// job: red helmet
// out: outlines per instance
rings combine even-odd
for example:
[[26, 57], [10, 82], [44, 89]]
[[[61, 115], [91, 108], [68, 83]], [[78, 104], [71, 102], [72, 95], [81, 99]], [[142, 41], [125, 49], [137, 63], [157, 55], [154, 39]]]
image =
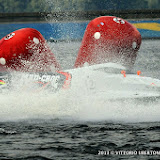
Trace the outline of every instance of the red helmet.
[[137, 55], [137, 51], [139, 50], [141, 42], [141, 36], [138, 30], [131, 24], [125, 20], [112, 16], [103, 16], [95, 19], [90, 22], [87, 27], [82, 41], [74, 67], [79, 67], [83, 66], [83, 64], [87, 62], [89, 64], [95, 64], [109, 62], [113, 62], [120, 63], [127, 66], [131, 67], [134, 63]]
[[22, 69], [26, 71], [42, 71], [49, 70], [51, 65], [53, 65], [58, 69], [60, 67], [56, 60], [54, 55], [51, 51], [47, 45], [45, 40], [41, 34], [40, 32], [35, 29], [29, 28], [24, 28], [15, 31], [9, 34], [0, 40], [0, 66], [2, 67], [20, 70]]

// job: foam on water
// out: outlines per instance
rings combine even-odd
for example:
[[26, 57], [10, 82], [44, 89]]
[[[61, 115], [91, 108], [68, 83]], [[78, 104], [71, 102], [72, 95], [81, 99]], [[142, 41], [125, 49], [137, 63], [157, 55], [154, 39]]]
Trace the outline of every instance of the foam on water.
[[101, 96], [101, 100], [87, 93], [85, 95], [84, 92], [80, 90], [76, 91], [72, 90], [61, 90], [56, 93], [50, 93], [45, 91], [41, 92], [36, 92], [25, 90], [19, 86], [20, 87], [15, 87], [19, 82], [17, 81], [12, 88], [9, 93], [1, 94], [0, 101], [0, 121], [10, 121], [32, 119], [51, 119], [58, 118], [62, 119], [69, 118], [70, 120], [85, 121], [101, 121], [124, 122], [133, 122], [160, 121], [160, 116], [159, 118], [160, 112], [159, 107], [160, 101], [155, 102], [151, 101], [146, 102], [142, 100], [137, 102], [135, 100], [111, 101], [107, 100], [107, 98], [103, 93]]
[[[84, 94], [84, 90], [62, 90], [52, 94], [44, 92], [34, 92], [27, 90], [25, 90], [19, 86], [20, 81], [16, 79], [13, 82], [14, 89], [11, 89], [9, 93], [1, 94], [0, 99], [0, 121], [4, 121], [11, 120], [11, 121], [27, 119], [51, 119], [58, 118], [62, 119], [67, 117], [72, 120], [93, 121], [99, 121], [128, 122], [147, 122], [160, 121], [160, 108], [159, 110], [160, 101], [155, 102], [151, 101], [146, 102], [145, 99], [135, 102], [135, 100], [115, 101], [108, 101], [106, 95], [102, 94], [100, 100], [96, 97], [93, 98], [93, 94], [87, 93]], [[160, 79], [159, 74], [159, 64], [158, 57], [160, 49], [158, 48], [159, 41], [144, 41], [135, 65], [136, 69], [134, 70], [141, 70], [142, 73], [147, 72], [146, 76], [153, 76], [153, 73], [155, 73], [154, 77]], [[67, 43], [63, 42], [61, 43], [49, 43], [50, 46], [57, 59], [61, 62], [62, 68], [72, 68], [76, 56], [81, 42], [77, 42]], [[86, 84], [84, 81], [84, 88]], [[152, 65], [155, 65], [154, 69]], [[153, 59], [154, 55], [156, 58]], [[23, 80], [26, 81], [26, 79]]]

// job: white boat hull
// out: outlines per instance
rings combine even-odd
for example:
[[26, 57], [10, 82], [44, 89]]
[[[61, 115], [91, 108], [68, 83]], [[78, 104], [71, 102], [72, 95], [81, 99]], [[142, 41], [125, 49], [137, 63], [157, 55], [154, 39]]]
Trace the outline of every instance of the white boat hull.
[[[99, 64], [87, 67], [77, 68], [78, 69], [67, 70], [72, 76], [71, 84], [70, 89], [74, 91], [75, 92], [79, 92], [79, 91], [84, 95], [94, 96], [92, 97], [94, 98], [101, 99], [102, 95], [109, 99], [119, 99], [136, 98], [140, 98], [159, 97], [160, 95], [160, 80], [149, 77], [143, 77], [138, 75], [132, 74], [128, 74], [124, 77], [123, 73], [122, 75], [120, 70], [124, 70], [123, 66], [111, 63], [106, 63], [108, 64]], [[118, 69], [120, 71], [115, 74], [116, 73], [108, 73], [106, 72], [110, 70], [110, 68]]]

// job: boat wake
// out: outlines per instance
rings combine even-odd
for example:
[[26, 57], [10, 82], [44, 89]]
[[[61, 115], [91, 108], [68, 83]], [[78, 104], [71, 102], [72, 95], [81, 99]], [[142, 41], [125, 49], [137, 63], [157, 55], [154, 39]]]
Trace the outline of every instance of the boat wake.
[[[96, 90], [94, 90], [94, 93], [86, 91], [85, 95], [83, 90], [72, 88], [68, 90], [60, 90], [56, 93], [52, 93], [48, 91], [34, 92], [31, 90], [26, 90], [20, 87], [22, 86], [16, 87], [14, 86], [10, 91], [5, 93], [1, 94], [0, 101], [0, 121], [17, 121], [33, 119], [65, 119], [77, 121], [100, 121], [123, 122], [149, 122], [160, 121], [160, 116], [159, 118], [160, 112], [159, 108], [160, 100], [156, 97], [148, 98], [142, 97], [137, 99], [133, 98], [134, 99], [128, 98], [124, 99], [108, 99], [105, 93], [101, 93], [100, 99], [96, 97]], [[85, 81], [82, 85], [85, 87], [86, 83]], [[18, 82], [15, 84], [16, 86]]]

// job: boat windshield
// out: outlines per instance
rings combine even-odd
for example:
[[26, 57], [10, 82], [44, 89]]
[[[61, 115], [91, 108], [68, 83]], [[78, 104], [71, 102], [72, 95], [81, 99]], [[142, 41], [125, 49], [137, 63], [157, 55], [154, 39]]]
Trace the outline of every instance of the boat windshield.
[[96, 71], [101, 71], [106, 73], [119, 74], [123, 71], [125, 71], [126, 74], [126, 72], [129, 73], [131, 72], [125, 67], [120, 64], [112, 63], [104, 63], [106, 64], [101, 64], [93, 66], [93, 70]]

